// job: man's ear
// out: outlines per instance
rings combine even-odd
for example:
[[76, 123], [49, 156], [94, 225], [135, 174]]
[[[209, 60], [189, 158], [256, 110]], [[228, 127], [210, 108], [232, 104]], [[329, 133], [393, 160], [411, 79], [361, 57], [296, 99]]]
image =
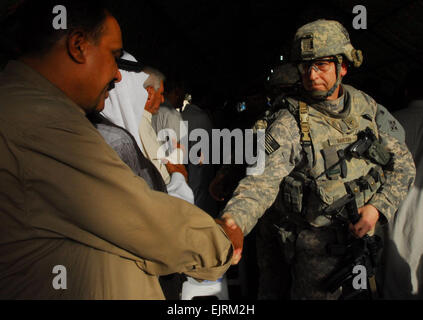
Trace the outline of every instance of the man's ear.
[[153, 100], [153, 97], [154, 91], [153, 87], [149, 86], [151, 87], [147, 87], [146, 90], [148, 94], [147, 100], [145, 106], [145, 108], [150, 108], [152, 104]]
[[78, 63], [81, 64], [85, 63], [87, 58], [87, 54], [88, 42], [86, 33], [82, 31], [74, 30], [67, 38], [67, 47], [68, 53], [73, 60]]

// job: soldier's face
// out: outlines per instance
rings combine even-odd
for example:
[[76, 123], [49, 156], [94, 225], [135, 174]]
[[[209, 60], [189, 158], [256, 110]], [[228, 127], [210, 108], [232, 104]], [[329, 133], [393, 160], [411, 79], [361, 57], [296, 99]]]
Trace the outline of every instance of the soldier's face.
[[[304, 68], [301, 73], [302, 81], [305, 90], [310, 91], [327, 91], [331, 89], [335, 84], [337, 79], [335, 62], [329, 61], [320, 60], [313, 63], [307, 68]], [[346, 64], [342, 63], [340, 75], [342, 77], [346, 75], [347, 71]], [[338, 89], [336, 92], [336, 96], [337, 98]]]

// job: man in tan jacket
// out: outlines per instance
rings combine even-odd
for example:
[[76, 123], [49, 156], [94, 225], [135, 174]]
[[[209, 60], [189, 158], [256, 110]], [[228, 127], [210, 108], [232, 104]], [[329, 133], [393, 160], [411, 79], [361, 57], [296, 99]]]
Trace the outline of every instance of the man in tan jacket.
[[152, 190], [123, 163], [86, 118], [88, 112], [102, 109], [109, 90], [121, 77], [115, 61], [121, 54], [122, 46], [121, 33], [118, 23], [98, 1], [65, 0], [60, 2], [67, 8], [68, 25], [66, 30], [53, 30], [51, 12], [56, 3], [48, 0], [25, 1], [14, 15], [16, 22], [17, 60], [10, 61], [0, 77], [0, 299], [164, 299], [157, 276], [180, 272], [198, 279], [216, 280], [226, 271], [231, 262], [233, 247], [223, 230], [204, 212], [186, 202]]

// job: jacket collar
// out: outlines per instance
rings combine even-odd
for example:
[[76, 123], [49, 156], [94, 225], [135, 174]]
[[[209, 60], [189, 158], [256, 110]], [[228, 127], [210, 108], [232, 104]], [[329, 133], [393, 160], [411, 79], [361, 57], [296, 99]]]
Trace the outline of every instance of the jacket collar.
[[47, 95], [53, 97], [57, 97], [58, 99], [62, 99], [66, 101], [68, 105], [75, 107], [78, 111], [85, 115], [85, 111], [69, 98], [66, 94], [47, 79], [35, 70], [29, 66], [22, 62], [15, 60], [10, 60], [7, 64], [3, 72], [8, 75], [22, 80], [26, 82], [31, 84], [31, 86], [38, 89], [43, 92]]

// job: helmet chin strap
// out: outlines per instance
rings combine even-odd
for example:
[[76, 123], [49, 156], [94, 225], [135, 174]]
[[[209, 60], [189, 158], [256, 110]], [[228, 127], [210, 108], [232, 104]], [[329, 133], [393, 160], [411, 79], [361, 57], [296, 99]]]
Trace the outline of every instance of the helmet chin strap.
[[338, 56], [336, 56], [337, 60], [338, 60], [335, 65], [336, 69], [336, 79], [337, 79], [335, 83], [331, 89], [326, 91], [319, 90], [309, 91], [305, 91], [306, 95], [307, 95], [311, 98], [318, 101], [323, 101], [325, 100], [332, 95], [339, 86], [342, 80], [340, 76], [341, 69], [342, 65], [342, 57]]

